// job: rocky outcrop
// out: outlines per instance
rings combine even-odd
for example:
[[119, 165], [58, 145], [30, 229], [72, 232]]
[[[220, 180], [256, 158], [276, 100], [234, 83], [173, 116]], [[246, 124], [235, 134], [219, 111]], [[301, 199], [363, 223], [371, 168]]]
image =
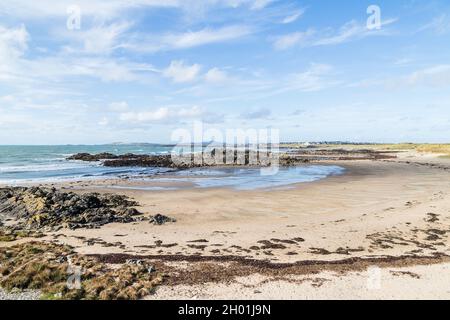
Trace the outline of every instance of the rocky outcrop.
[[127, 223], [142, 219], [141, 214], [138, 210], [134, 208], [138, 203], [130, 200], [126, 197], [121, 195], [91, 193], [83, 194], [78, 194], [71, 192], [65, 192], [59, 191], [53, 188], [35, 187], [30, 188], [20, 187], [0, 188], [0, 216], [14, 219], [18, 223], [13, 226], [17, 229], [29, 230], [57, 229], [61, 227], [67, 227], [71, 229], [84, 228], [96, 228], [109, 223]]
[[81, 153], [67, 159], [71, 160], [94, 161], [102, 161], [104, 166], [111, 167], [161, 167], [183, 169], [197, 167], [226, 166], [256, 166], [265, 167], [273, 164], [283, 166], [294, 166], [315, 161], [337, 161], [360, 160], [381, 160], [396, 159], [396, 154], [387, 151], [361, 150], [329, 149], [299, 149], [279, 154], [279, 158], [275, 153], [242, 151], [219, 149], [215, 149], [201, 154], [187, 154], [181, 159], [173, 159], [171, 155], [138, 155], [132, 154], [118, 155], [114, 155], [106, 153], [94, 155]]
[[94, 161], [98, 161], [110, 159], [115, 159], [119, 156], [109, 153], [92, 154], [86, 153], [79, 153], [74, 155], [67, 158], [67, 160], [71, 160], [88, 161], [92, 162]]
[[171, 168], [176, 167], [172, 160], [170, 155], [142, 155], [132, 154], [116, 155], [109, 153], [92, 154], [86, 153], [80, 153], [71, 156], [66, 160], [76, 160], [80, 161], [91, 162], [102, 161], [104, 166], [111, 167], [166, 167]]
[[159, 167], [157, 168], [164, 167], [170, 168], [183, 167], [193, 167], [189, 163], [177, 165], [173, 162], [170, 155], [132, 155], [121, 155], [114, 159], [105, 160], [103, 163], [104, 166], [109, 167]]
[[96, 161], [102, 161], [104, 166], [109, 167], [156, 167], [175, 168], [182, 169], [198, 167], [223, 166], [227, 165], [232, 166], [268, 166], [274, 159], [271, 154], [245, 151], [232, 150], [231, 154], [223, 149], [214, 149], [201, 155], [195, 154], [188, 154], [175, 160], [171, 155], [146, 155], [126, 154], [122, 155], [102, 154], [90, 154], [82, 153], [71, 156], [67, 160]]

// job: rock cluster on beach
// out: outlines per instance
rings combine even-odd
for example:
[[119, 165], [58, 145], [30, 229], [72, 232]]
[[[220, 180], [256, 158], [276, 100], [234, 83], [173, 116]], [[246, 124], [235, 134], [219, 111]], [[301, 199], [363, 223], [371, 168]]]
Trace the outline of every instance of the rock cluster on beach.
[[[103, 153], [95, 154], [83, 153], [79, 153], [74, 155], [67, 158], [67, 160], [71, 160], [90, 161], [97, 161], [111, 159], [116, 159], [119, 157], [118, 156], [111, 153]], [[124, 157], [126, 156], [125, 154]]]
[[264, 167], [274, 165], [278, 165], [286, 167], [299, 165], [313, 161], [337, 161], [360, 160], [385, 160], [397, 158], [394, 154], [386, 151], [379, 151], [360, 149], [362, 150], [326, 149], [300, 149], [278, 154], [265, 152], [229, 150], [219, 148], [210, 150], [201, 154], [186, 154], [181, 158], [173, 159], [172, 155], [141, 155], [131, 154], [117, 155], [109, 153], [92, 154], [86, 153], [75, 154], [67, 159], [91, 162], [97, 161], [101, 161], [104, 166], [109, 167], [161, 167], [183, 169], [197, 167], [201, 167], [222, 166], [226, 165], [235, 166], [257, 166]]
[[74, 160], [90, 162], [103, 161], [103, 165], [109, 167], [134, 167], [138, 166], [143, 167], [165, 167], [172, 168], [176, 166], [169, 155], [140, 155], [132, 154], [116, 155], [108, 153], [93, 154], [85, 153], [78, 153], [66, 159], [69, 160]]
[[[13, 228], [24, 230], [48, 230], [66, 227], [71, 229], [84, 228], [96, 228], [109, 223], [129, 223], [143, 218], [138, 216], [142, 214], [133, 207], [138, 206], [137, 202], [129, 200], [126, 196], [110, 194], [100, 194], [96, 193], [78, 194], [71, 192], [65, 192], [59, 191], [53, 188], [37, 187], [25, 188], [27, 187], [10, 187], [0, 189], [0, 215], [17, 221]], [[171, 219], [158, 217], [158, 221], [168, 221]]]
[[[101, 161], [104, 166], [109, 167], [159, 167], [183, 169], [189, 168], [231, 165], [232, 166], [269, 166], [279, 160], [274, 154], [265, 152], [256, 152], [231, 150], [217, 149], [213, 149], [200, 155], [188, 154], [178, 157], [174, 160], [173, 155], [140, 155], [132, 154], [116, 155], [108, 153], [95, 154], [81, 153], [72, 156], [66, 159], [91, 162], [97, 161]], [[289, 165], [307, 162], [303, 159], [292, 158], [287, 160], [283, 157], [281, 165]]]
[[80, 195], [70, 192], [60, 192], [55, 189], [39, 187], [33, 187], [31, 188], [6, 188], [0, 189], [0, 213], [23, 221], [27, 228], [32, 229], [38, 229], [46, 227], [55, 227], [65, 225], [71, 229], [84, 228], [94, 228], [108, 223], [117, 222], [125, 223], [133, 221], [133, 217], [141, 214], [132, 206], [138, 206], [136, 202], [128, 200], [126, 197], [118, 195], [103, 195], [92, 193]]
[[162, 225], [166, 223], [172, 222], [176, 222], [176, 219], [172, 218], [159, 214], [157, 214], [150, 219], [150, 223], [152, 223], [158, 225]]

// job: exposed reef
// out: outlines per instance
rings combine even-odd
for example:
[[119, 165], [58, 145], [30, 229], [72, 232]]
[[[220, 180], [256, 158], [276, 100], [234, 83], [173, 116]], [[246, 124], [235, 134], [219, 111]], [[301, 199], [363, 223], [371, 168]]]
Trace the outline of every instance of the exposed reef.
[[[18, 230], [26, 235], [31, 231], [48, 231], [55, 230], [65, 227], [72, 229], [85, 228], [97, 228], [109, 223], [128, 223], [148, 219], [158, 225], [175, 220], [161, 215], [153, 217], [144, 217], [136, 208], [139, 204], [122, 195], [90, 193], [80, 194], [59, 191], [54, 188], [36, 187], [10, 187], [0, 189], [0, 236], [14, 240]], [[2, 225], [2, 220], [13, 220], [8, 226]], [[9, 234], [4, 230], [10, 230]]]
[[104, 166], [109, 167], [161, 167], [183, 169], [197, 167], [226, 166], [257, 166], [264, 167], [273, 165], [288, 166], [294, 166], [315, 161], [335, 161], [358, 160], [381, 160], [394, 159], [397, 157], [391, 153], [371, 150], [351, 150], [351, 151], [340, 149], [327, 150], [317, 149], [300, 149], [278, 154], [267, 152], [230, 150], [220, 149], [213, 149], [209, 152], [186, 154], [179, 157], [174, 157], [171, 155], [142, 155], [132, 154], [116, 155], [108, 153], [94, 154], [82, 153], [71, 156], [67, 160], [89, 161], [87, 162], [101, 161]]

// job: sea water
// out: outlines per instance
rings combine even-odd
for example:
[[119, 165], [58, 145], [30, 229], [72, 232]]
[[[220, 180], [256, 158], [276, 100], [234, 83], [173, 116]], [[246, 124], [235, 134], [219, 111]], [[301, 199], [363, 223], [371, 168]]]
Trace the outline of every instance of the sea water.
[[89, 145], [43, 146], [0, 146], [0, 183], [5, 184], [13, 184], [23, 182], [68, 180], [99, 177], [116, 177], [122, 175], [128, 175], [151, 174], [161, 171], [163, 169], [149, 168], [115, 168], [103, 167], [100, 162], [93, 162], [71, 161], [65, 160], [70, 156], [77, 153], [89, 153], [93, 154], [105, 152], [116, 154], [134, 153], [135, 154], [166, 154], [172, 151], [172, 147], [168, 146], [144, 144], [132, 144], [128, 145], [99, 145], [95, 146]]
[[[257, 168], [197, 168], [173, 172], [171, 169], [161, 168], [122, 167], [118, 168], [105, 167], [99, 162], [68, 161], [68, 157], [77, 153], [89, 153], [94, 154], [104, 152], [119, 154], [131, 153], [136, 154], [167, 154], [174, 150], [172, 146], [148, 144], [114, 144], [112, 145], [77, 145], [55, 146], [0, 146], [0, 183], [12, 185], [37, 182], [51, 182], [103, 178], [115, 178], [123, 176], [132, 178], [146, 177], [158, 174], [162, 175], [157, 181], [180, 182], [190, 182], [194, 187], [203, 188], [228, 187], [240, 190], [287, 187], [293, 184], [305, 182], [310, 182], [323, 179], [329, 176], [342, 174], [345, 170], [340, 166], [320, 165], [306, 165], [297, 167], [281, 168], [273, 175], [265, 175]], [[165, 172], [171, 176], [164, 178]], [[172, 190], [173, 186], [167, 189]]]
[[[163, 178], [157, 180], [161, 182], [186, 182], [190, 183], [197, 188], [215, 188], [226, 187], [238, 190], [273, 189], [288, 188], [295, 184], [315, 181], [323, 179], [330, 176], [342, 175], [346, 170], [340, 166], [328, 165], [304, 165], [304, 166], [280, 168], [271, 175], [263, 174], [259, 168], [217, 168], [213, 169], [207, 168], [196, 168], [188, 170], [179, 171], [174, 175], [177, 177]], [[173, 185], [167, 188], [170, 190], [177, 188]]]

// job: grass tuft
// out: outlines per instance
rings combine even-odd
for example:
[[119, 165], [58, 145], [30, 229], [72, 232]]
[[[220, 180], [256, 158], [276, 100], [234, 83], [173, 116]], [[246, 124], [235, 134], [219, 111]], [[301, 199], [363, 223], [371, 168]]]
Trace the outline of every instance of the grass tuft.
[[[18, 245], [8, 248], [0, 248], [0, 286], [9, 291], [16, 289], [37, 289], [42, 291], [42, 299], [64, 299], [111, 300], [119, 299], [128, 300], [136, 300], [150, 294], [156, 286], [162, 283], [164, 276], [150, 271], [150, 266], [143, 262], [139, 264], [125, 264], [117, 269], [111, 269], [106, 264], [98, 262], [92, 258], [79, 255], [73, 252], [70, 247], [53, 244], [38, 243], [34, 242]], [[81, 270], [79, 286], [75, 288], [68, 285], [68, 281], [73, 274], [69, 271], [75, 266]]]

